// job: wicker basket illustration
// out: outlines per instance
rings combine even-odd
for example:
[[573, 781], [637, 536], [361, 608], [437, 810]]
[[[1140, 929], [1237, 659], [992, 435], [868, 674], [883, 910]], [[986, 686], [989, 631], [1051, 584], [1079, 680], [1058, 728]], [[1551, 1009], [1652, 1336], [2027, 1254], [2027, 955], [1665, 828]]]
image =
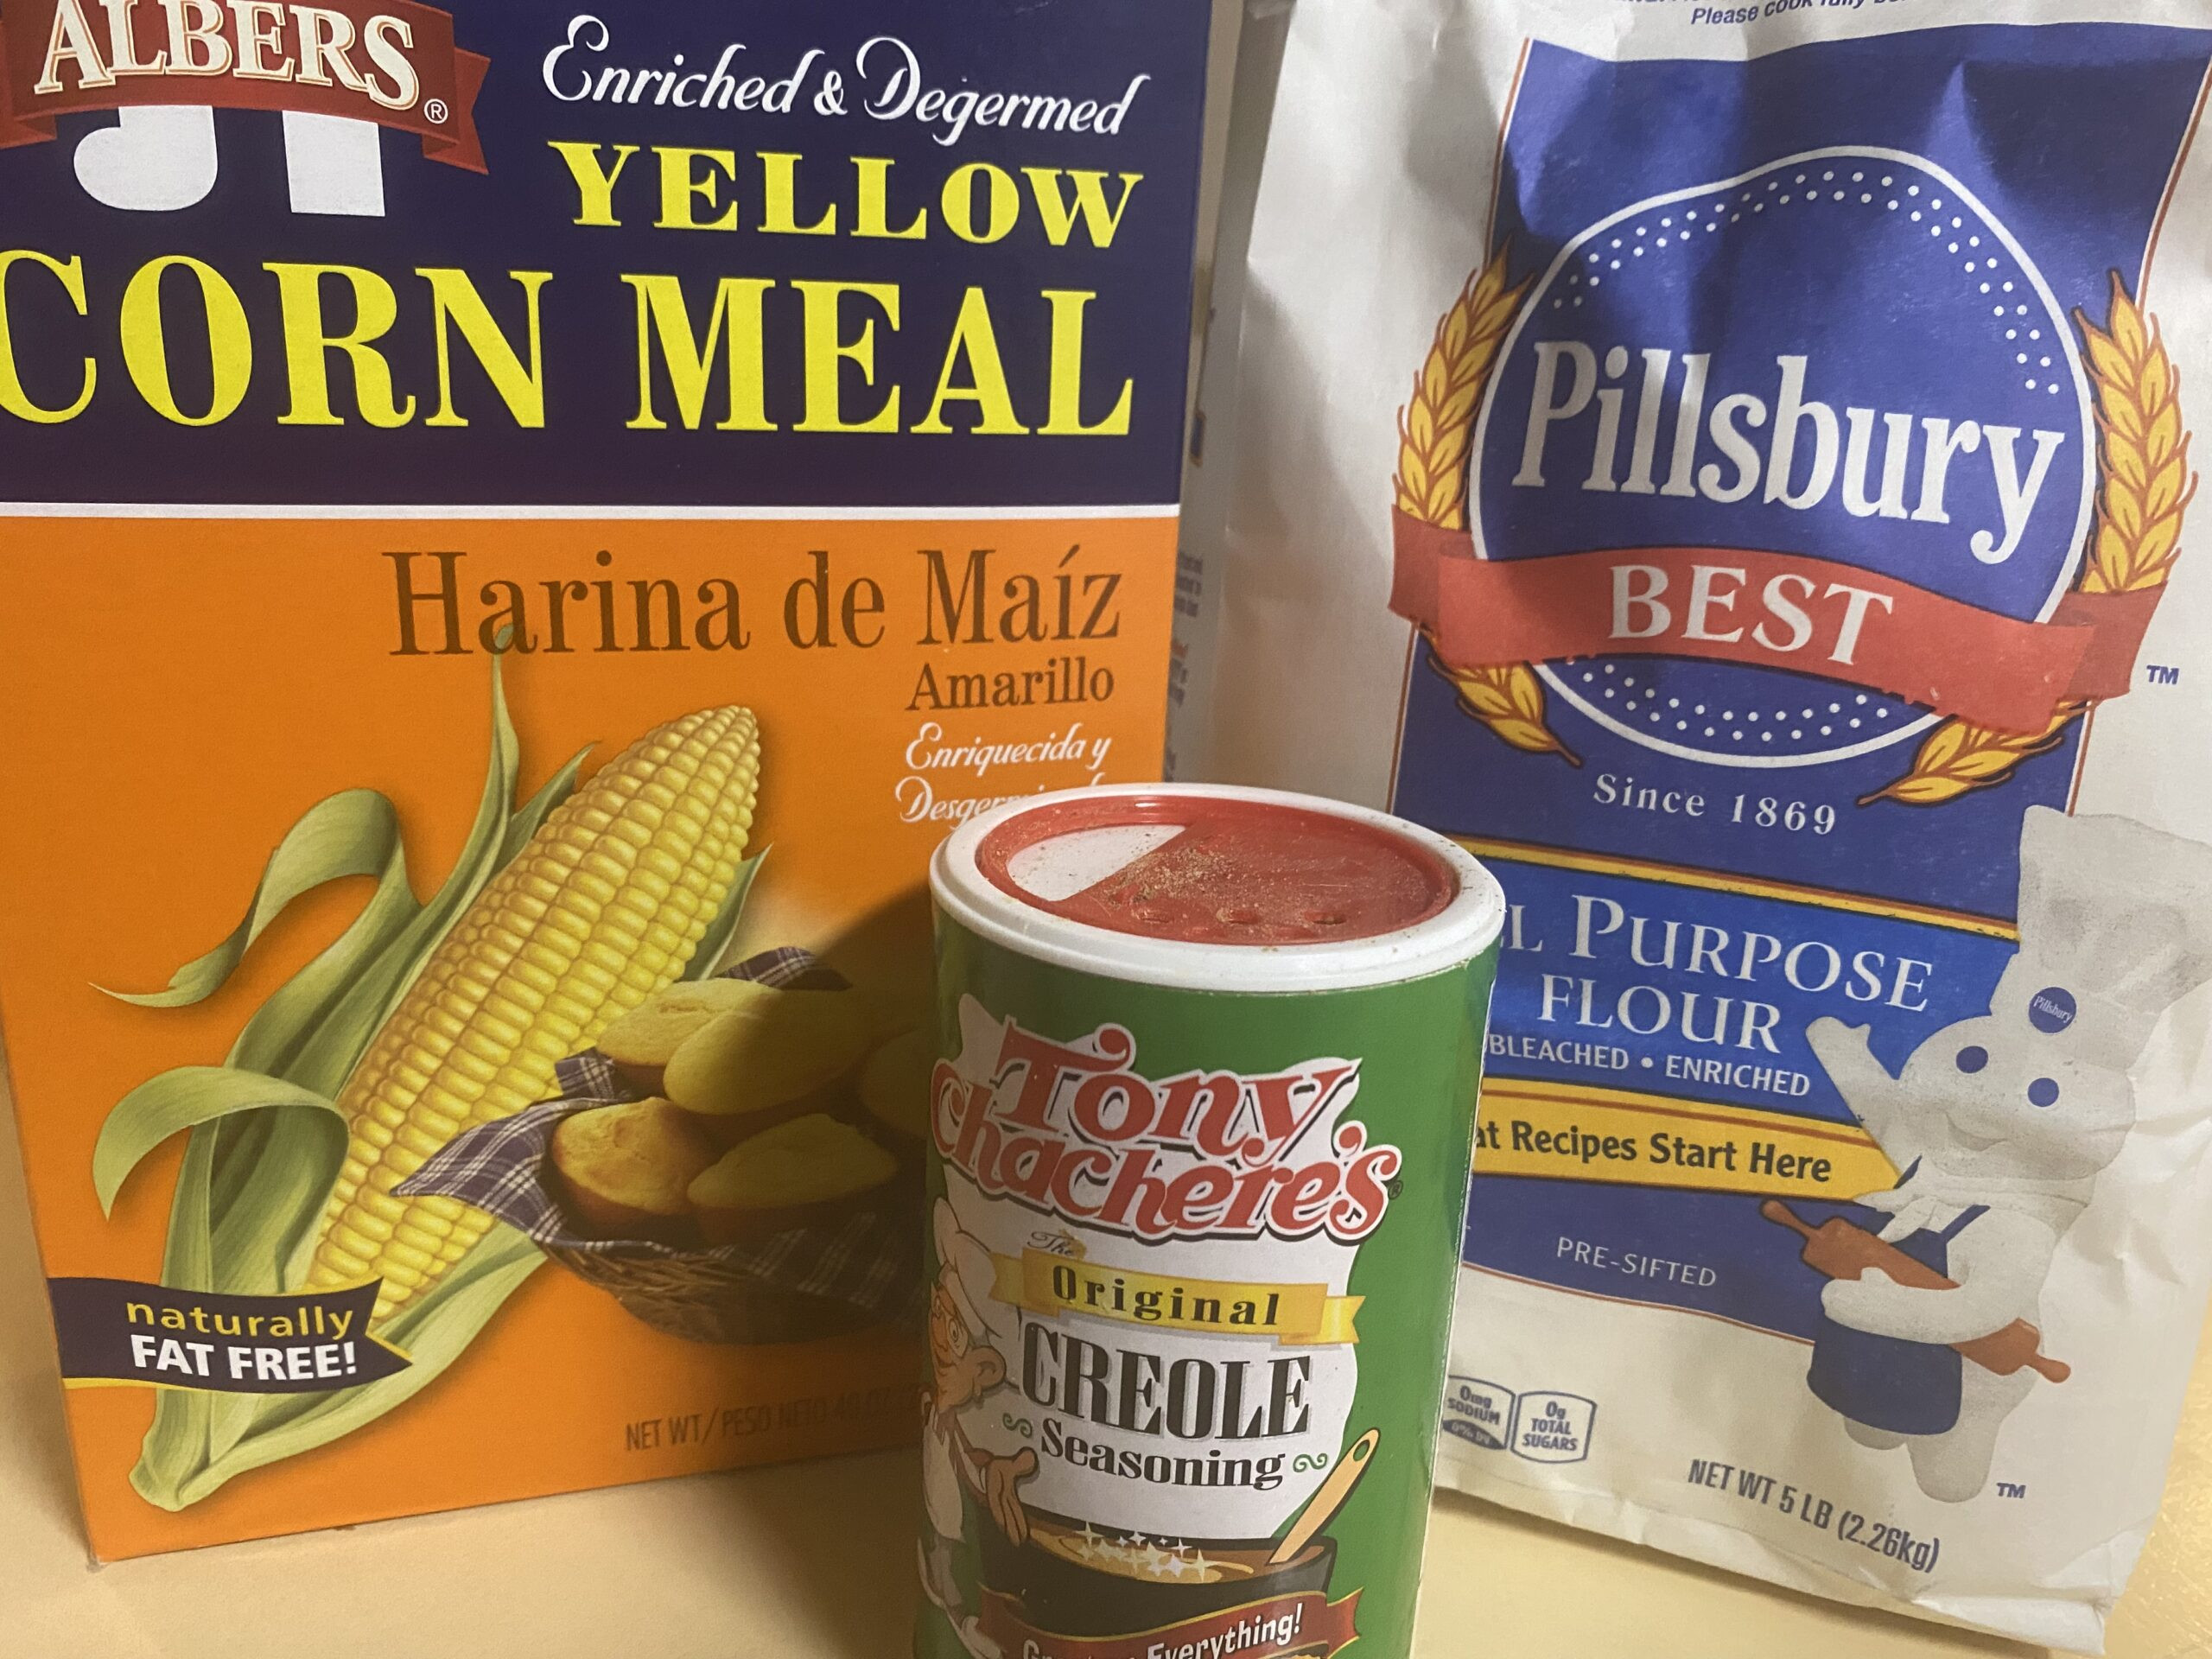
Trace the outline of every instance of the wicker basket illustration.
[[848, 1333], [880, 1321], [866, 1309], [845, 1300], [776, 1287], [709, 1251], [634, 1256], [548, 1245], [546, 1253], [557, 1265], [614, 1297], [632, 1316], [667, 1334], [699, 1343], [748, 1345], [801, 1342]]
[[[918, 1172], [907, 1168], [895, 1194], [875, 1206], [743, 1244], [684, 1245], [650, 1239], [591, 1237], [578, 1233], [562, 1206], [548, 1152], [552, 1133], [564, 1116], [638, 1096], [604, 1055], [592, 1049], [563, 1060], [556, 1071], [562, 1094], [512, 1116], [465, 1129], [395, 1191], [403, 1196], [440, 1195], [474, 1206], [526, 1235], [558, 1266], [616, 1299], [632, 1317], [668, 1335], [704, 1344], [761, 1345], [817, 1340], [881, 1325], [918, 1323], [921, 1307]], [[804, 951], [785, 949], [748, 959], [730, 973], [785, 986], [822, 971]]]

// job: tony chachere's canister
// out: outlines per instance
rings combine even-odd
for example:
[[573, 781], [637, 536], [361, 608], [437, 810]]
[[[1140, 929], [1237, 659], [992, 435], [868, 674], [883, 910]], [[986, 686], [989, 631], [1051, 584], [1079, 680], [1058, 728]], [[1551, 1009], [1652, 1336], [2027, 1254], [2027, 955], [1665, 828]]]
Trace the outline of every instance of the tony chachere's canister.
[[1371, 1659], [1404, 1659], [1410, 1644], [1502, 894], [1489, 874], [1447, 840], [1379, 813], [1293, 794], [1217, 787], [1156, 786], [1081, 791], [1014, 803], [963, 826], [935, 857], [941, 1055], [930, 1082], [929, 1331], [919, 1659], [1146, 1659], [1147, 1655], [1331, 1656], [1354, 1641]]

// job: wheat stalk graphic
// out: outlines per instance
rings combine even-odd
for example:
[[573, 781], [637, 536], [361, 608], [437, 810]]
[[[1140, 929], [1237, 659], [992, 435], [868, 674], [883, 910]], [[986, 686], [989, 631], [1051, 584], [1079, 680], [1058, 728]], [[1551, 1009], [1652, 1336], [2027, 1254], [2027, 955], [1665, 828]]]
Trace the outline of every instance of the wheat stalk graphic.
[[[1395, 484], [1397, 507], [1408, 516], [1443, 530], [1466, 528], [1470, 450], [1475, 415], [1507, 331], [1535, 278], [1512, 287], [1506, 282], [1509, 247], [1503, 247], [1466, 284], [1439, 326], [1400, 420], [1399, 465]], [[1457, 670], [1445, 665], [1432, 640], [1431, 662], [1454, 687], [1461, 708], [1516, 749], [1534, 753], [1555, 753], [1574, 765], [1581, 763], [1548, 726], [1544, 688], [1529, 664]]]
[[[2115, 270], [2107, 326], [2101, 330], [2077, 308], [2074, 319], [2082, 336], [2096, 404], [2101, 478], [2094, 523], [2075, 591], [2090, 595], [2135, 593], [2164, 585], [2178, 556], [2182, 518], [2196, 487], [2188, 457], [2190, 438], [2180, 413], [2178, 372], [2152, 320], [2141, 310]], [[2085, 701], [2060, 705], [2043, 730], [2025, 734], [2002, 732], [1955, 717], [1943, 721], [1923, 741], [1907, 773], [1860, 800], [1862, 806], [1886, 798], [1910, 805], [1937, 805], [2005, 781], [2020, 764], [2057, 746], [2068, 727], [2091, 706]]]

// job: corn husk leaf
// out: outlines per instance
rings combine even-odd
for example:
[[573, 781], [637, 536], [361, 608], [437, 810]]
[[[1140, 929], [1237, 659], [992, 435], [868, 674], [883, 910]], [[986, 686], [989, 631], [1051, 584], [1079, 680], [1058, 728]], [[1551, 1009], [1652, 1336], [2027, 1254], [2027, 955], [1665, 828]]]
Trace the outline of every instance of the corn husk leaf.
[[497, 856], [494, 870], [502, 869], [523, 850], [553, 810], [564, 803], [574, 791], [580, 768], [594, 746], [588, 745], [577, 751], [511, 818]]
[[[380, 792], [360, 789], [333, 799], [349, 803], [362, 863], [375, 860], [378, 887], [363, 909], [340, 936], [270, 995], [243, 1027], [225, 1063], [245, 1070], [283, 1076], [299, 1049], [342, 997], [362, 963], [389, 946], [419, 913], [421, 907], [412, 891], [395, 806]], [[334, 863], [323, 874], [327, 880], [359, 872]]]
[[[213, 1148], [213, 1136], [195, 1132], [187, 1145], [172, 1200], [171, 1221], [163, 1255], [162, 1283], [178, 1288], [210, 1289], [213, 1275], [211, 1240], [207, 1223], [208, 1172]], [[132, 1478], [135, 1485], [142, 1476], [156, 1483], [181, 1481], [207, 1459], [215, 1396], [201, 1392], [163, 1389], [156, 1392], [155, 1414]]]
[[[125, 1175], [156, 1144], [183, 1128], [191, 1129], [185, 1181], [172, 1205], [169, 1250], [181, 1261], [205, 1262], [196, 1287], [238, 1294], [270, 1294], [283, 1288], [283, 1265], [317, 1217], [299, 1201], [303, 1191], [327, 1192], [345, 1149], [345, 1128], [324, 1092], [302, 1088], [276, 1074], [293, 1063], [367, 962], [389, 948], [421, 912], [409, 882], [396, 811], [385, 796], [361, 789], [320, 803], [280, 843], [241, 929], [198, 965], [227, 956], [214, 982], [219, 985], [276, 913], [271, 895], [298, 894], [332, 879], [375, 871], [378, 887], [346, 931], [268, 998], [243, 1028], [223, 1068], [181, 1068], [140, 1085], [111, 1112], [95, 1150], [94, 1179], [104, 1209], [111, 1206]], [[179, 1479], [245, 1430], [255, 1403], [250, 1396], [162, 1393], [149, 1443], [165, 1446], [164, 1469]], [[164, 1283], [183, 1282], [165, 1266]]]
[[[537, 1246], [516, 1230], [497, 1224], [480, 1243], [453, 1266], [434, 1287], [378, 1333], [379, 1338], [410, 1355], [407, 1369], [358, 1389], [312, 1395], [215, 1396], [246, 1402], [250, 1420], [243, 1433], [193, 1459], [189, 1418], [179, 1412], [173, 1433], [187, 1456], [172, 1456], [176, 1448], [155, 1444], [163, 1427], [160, 1413], [131, 1480], [140, 1495], [164, 1510], [179, 1510], [207, 1497], [237, 1476], [327, 1444], [384, 1415], [430, 1384], [462, 1354], [505, 1300], [545, 1258]], [[205, 1395], [164, 1393], [163, 1400], [208, 1400]]]
[[208, 952], [176, 969], [162, 992], [137, 994], [103, 989], [118, 1000], [144, 1007], [174, 1007], [196, 1004], [222, 988], [256, 940], [296, 899], [315, 887], [343, 877], [373, 874], [383, 878], [398, 844], [396, 818], [389, 801], [374, 791], [353, 790], [327, 798], [309, 809], [289, 830], [271, 855], [244, 918], [233, 931]]
[[[347, 1129], [329, 1099], [277, 1078], [229, 1067], [177, 1067], [133, 1090], [109, 1113], [94, 1150], [93, 1182], [104, 1211], [110, 1209], [124, 1180], [145, 1155], [178, 1132], [193, 1135], [173, 1207], [162, 1281], [173, 1287], [237, 1294], [273, 1294], [285, 1289], [285, 1265], [303, 1225], [311, 1228], [316, 1211], [302, 1214], [296, 1194], [328, 1192], [345, 1154]], [[161, 1444], [166, 1478], [182, 1478], [245, 1433], [257, 1402], [250, 1395], [164, 1393], [147, 1442]]]
[[518, 745], [495, 667], [490, 760], [477, 814], [454, 867], [436, 894], [385, 946], [358, 962], [345, 991], [321, 1016], [283, 1071], [286, 1078], [334, 1096], [436, 946], [501, 865], [519, 765]]
[[760, 853], [740, 864], [721, 907], [702, 936], [681, 978], [684, 981], [696, 981], [712, 977], [722, 970], [735, 939], [746, 898], [769, 849], [764, 848]]
[[[94, 1186], [104, 1213], [110, 1212], [124, 1179], [145, 1156], [175, 1134], [217, 1122], [236, 1113], [270, 1108], [305, 1107], [319, 1109], [321, 1122], [336, 1129], [336, 1148], [341, 1156], [345, 1142], [343, 1121], [330, 1099], [272, 1077], [226, 1066], [185, 1066], [165, 1072], [130, 1090], [110, 1112], [96, 1141], [92, 1161]], [[209, 1290], [227, 1288], [213, 1279], [196, 1274], [193, 1282], [175, 1287]], [[266, 1288], [282, 1288], [272, 1281]]]

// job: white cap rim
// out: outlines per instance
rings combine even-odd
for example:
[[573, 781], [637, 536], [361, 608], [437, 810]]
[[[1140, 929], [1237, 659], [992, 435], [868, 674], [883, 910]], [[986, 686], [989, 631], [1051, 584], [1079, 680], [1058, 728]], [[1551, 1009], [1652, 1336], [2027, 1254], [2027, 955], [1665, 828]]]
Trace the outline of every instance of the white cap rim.
[[[1459, 969], [1490, 948], [1503, 928], [1505, 899], [1494, 877], [1459, 845], [1433, 831], [1373, 810], [1317, 797], [1236, 785], [1161, 784], [1105, 785], [1023, 798], [969, 820], [940, 844], [930, 867], [931, 892], [943, 914], [994, 944], [1067, 969], [1105, 977], [1177, 988], [1238, 994], [1291, 994], [1387, 986]], [[1439, 913], [1402, 930], [1355, 940], [1255, 945], [1166, 940], [1103, 928], [1053, 914], [1008, 893], [983, 876], [976, 857], [984, 838], [1011, 820], [1064, 800], [1120, 794], [1249, 801], [1288, 807], [1366, 824], [1411, 842], [1441, 861], [1457, 880], [1459, 890]]]

